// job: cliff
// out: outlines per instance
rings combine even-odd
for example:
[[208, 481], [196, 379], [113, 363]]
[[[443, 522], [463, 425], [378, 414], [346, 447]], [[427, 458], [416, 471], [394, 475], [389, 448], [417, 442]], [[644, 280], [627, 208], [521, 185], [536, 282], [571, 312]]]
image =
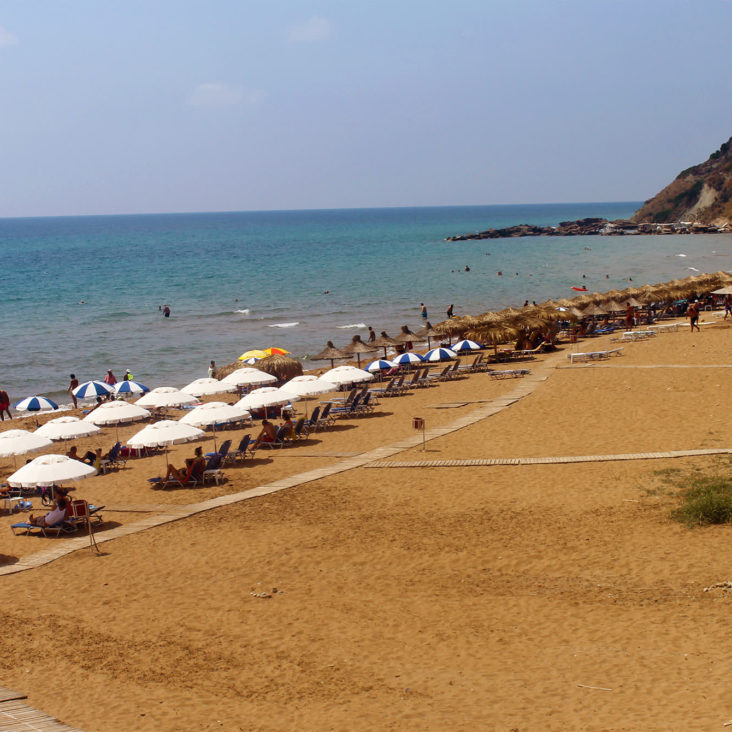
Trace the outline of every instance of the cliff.
[[719, 225], [732, 222], [732, 137], [704, 162], [686, 169], [679, 174], [676, 179], [643, 205], [633, 216], [632, 220], [638, 223], [644, 222], [663, 223], [690, 221]]

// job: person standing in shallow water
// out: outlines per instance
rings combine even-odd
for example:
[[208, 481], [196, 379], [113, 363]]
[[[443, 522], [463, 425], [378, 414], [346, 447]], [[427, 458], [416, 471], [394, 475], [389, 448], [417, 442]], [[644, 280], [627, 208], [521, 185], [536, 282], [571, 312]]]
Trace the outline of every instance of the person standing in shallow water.
[[421, 311], [421, 316], [424, 320], [428, 318], [428, 314], [427, 309], [424, 303], [420, 303]]
[[171, 311], [169, 305], [165, 304], [163, 308], [163, 316], [169, 319]]
[[454, 304], [450, 304], [446, 312], [447, 316], [448, 319], [453, 317], [454, 308]]
[[74, 373], [70, 374], [70, 382], [69, 386], [67, 390], [70, 394], [74, 404], [74, 408], [77, 408], [77, 399], [73, 392], [79, 386], [79, 382]]

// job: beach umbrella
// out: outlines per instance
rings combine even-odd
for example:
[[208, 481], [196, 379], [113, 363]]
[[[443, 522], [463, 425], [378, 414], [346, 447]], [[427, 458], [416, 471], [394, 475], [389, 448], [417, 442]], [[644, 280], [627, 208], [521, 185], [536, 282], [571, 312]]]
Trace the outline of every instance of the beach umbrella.
[[602, 307], [609, 313], [615, 313], [625, 311], [626, 307], [613, 300], [611, 300], [604, 303]]
[[277, 355], [287, 355], [291, 353], [287, 350], [282, 348], [276, 347], [268, 347], [270, 348], [264, 349], [264, 353], [268, 356]]
[[407, 352], [400, 354], [393, 359], [392, 358], [392, 363], [397, 366], [408, 366], [413, 364], [420, 363], [424, 361], [423, 357], [416, 353], [410, 352]]
[[181, 388], [181, 391], [196, 397], [200, 397], [205, 395], [209, 395], [236, 391], [236, 386], [230, 383], [226, 383], [213, 378], [204, 377], [197, 379]]
[[[196, 440], [205, 437], [205, 432], [196, 426], [185, 424], [176, 420], [162, 420], [146, 426], [127, 441], [127, 446], [136, 449], [166, 447], [170, 445]], [[167, 469], [167, 450], [166, 452], [166, 473]]]
[[143, 394], [148, 392], [151, 390], [146, 386], [133, 380], [125, 380], [116, 383], [113, 388], [114, 394]]
[[223, 402], [212, 401], [201, 405], [193, 409], [179, 420], [182, 424], [191, 425], [198, 427], [210, 426], [213, 430], [214, 444], [214, 450], [216, 450], [216, 425], [240, 421], [251, 417], [250, 413], [238, 403], [233, 405]]
[[79, 480], [93, 475], [97, 472], [95, 468], [78, 460], [70, 458], [65, 455], [47, 454], [38, 457], [22, 466], [7, 479], [8, 484], [14, 487], [21, 487], [28, 488], [59, 483], [69, 480]]
[[409, 329], [407, 325], [403, 325], [400, 332], [395, 338], [399, 344], [410, 344], [417, 339], [416, 334]]
[[243, 361], [253, 358], [258, 359], [262, 359], [272, 354], [269, 354], [263, 350], [257, 349], [253, 349], [243, 353], [239, 356], [238, 360]]
[[54, 440], [65, 440], [76, 439], [97, 434], [101, 432], [101, 428], [96, 425], [85, 422], [79, 418], [74, 416], [63, 416], [48, 421], [43, 425], [35, 430], [34, 434], [39, 435]]
[[368, 344], [371, 348], [378, 347], [384, 349], [384, 358], [387, 358], [387, 348], [391, 347], [393, 348], [402, 344], [401, 342], [389, 336], [385, 331], [381, 331], [380, 336]]
[[22, 429], [12, 429], [0, 433], [0, 457], [6, 457], [19, 455], [47, 448], [53, 444], [51, 439]]
[[[338, 388], [336, 384], [321, 379], [311, 375], [303, 375], [305, 376], [295, 377], [280, 388], [279, 391], [291, 397], [299, 398], [307, 402], [311, 400], [315, 396], [334, 391]], [[305, 417], [307, 418], [307, 405], [306, 407]]]
[[[732, 294], [732, 286], [726, 286], [721, 288], [720, 288], [713, 291], [712, 294], [723, 295]], [[17, 404], [16, 407], [17, 409]]]
[[335, 347], [332, 341], [328, 341], [326, 347], [319, 353], [311, 358], [314, 360], [330, 360], [332, 369], [334, 366], [334, 360], [339, 359], [345, 359], [349, 356], [341, 350]]
[[440, 333], [432, 327], [431, 323], [428, 320], [425, 325], [420, 329], [416, 331], [415, 335], [421, 339], [427, 338], [428, 348], [431, 348], [431, 338], [441, 338], [442, 334]]
[[441, 348], [436, 348], [429, 351], [424, 355], [424, 361], [433, 362], [451, 360], [457, 358], [457, 353], [453, 350], [439, 347]]
[[252, 356], [252, 357], [247, 358], [242, 360], [242, 363], [249, 365], [253, 365], [257, 363], [257, 362], [261, 360], [261, 358]]
[[369, 353], [373, 352], [374, 348], [365, 344], [361, 339], [360, 335], [353, 335], [352, 342], [342, 349], [342, 350], [349, 355], [356, 354], [357, 356], [358, 367], [360, 368], [360, 355], [363, 353]]
[[265, 409], [269, 407], [282, 406], [298, 399], [297, 394], [284, 392], [275, 387], [262, 387], [252, 391], [237, 402], [235, 406], [248, 410], [261, 409]]
[[19, 411], [30, 411], [53, 410], [58, 409], [58, 404], [47, 398], [42, 396], [33, 396], [24, 399], [18, 402], [14, 406], [14, 408]]
[[388, 370], [394, 367], [394, 365], [391, 361], [383, 359], [379, 359], [371, 362], [365, 368], [366, 371], [373, 373]]
[[482, 350], [482, 345], [474, 341], [468, 339], [464, 339], [455, 343], [450, 346], [451, 350], [458, 352], [478, 350]]
[[296, 359], [290, 356], [276, 355], [266, 357], [257, 363], [256, 368], [275, 376], [280, 380], [284, 381], [298, 375], [302, 375], [303, 371], [302, 364]]
[[78, 399], [89, 399], [101, 396], [104, 397], [113, 392], [113, 387], [102, 381], [93, 380], [84, 382], [74, 389], [72, 393]]
[[224, 383], [231, 384], [235, 386], [247, 386], [258, 385], [276, 382], [278, 378], [259, 369], [248, 367], [243, 367], [235, 370], [220, 380]]
[[147, 425], [127, 441], [128, 446], [135, 448], [147, 448], [168, 446], [172, 444], [187, 442], [205, 437], [205, 432], [198, 427], [175, 420], [163, 420]]
[[152, 389], [146, 394], [139, 398], [135, 403], [137, 406], [144, 407], [164, 408], [165, 407], [174, 408], [197, 403], [198, 399], [192, 395], [181, 391], [177, 388], [164, 386]]
[[112, 401], [103, 403], [88, 414], [83, 419], [84, 422], [100, 425], [115, 425], [123, 423], [136, 421], [150, 417], [150, 411], [133, 403], [129, 403], [122, 401]]
[[602, 307], [593, 303], [591, 303], [582, 309], [583, 316], [596, 316], [605, 315], [609, 312]]
[[236, 404], [233, 405], [223, 402], [212, 401], [201, 405], [193, 409], [179, 420], [182, 424], [197, 426], [214, 426], [217, 424], [228, 423], [244, 419], [248, 419], [250, 415], [246, 409]]
[[320, 375], [320, 379], [340, 386], [346, 384], [350, 384], [363, 382], [373, 380], [373, 374], [361, 369], [347, 365], [336, 367]]

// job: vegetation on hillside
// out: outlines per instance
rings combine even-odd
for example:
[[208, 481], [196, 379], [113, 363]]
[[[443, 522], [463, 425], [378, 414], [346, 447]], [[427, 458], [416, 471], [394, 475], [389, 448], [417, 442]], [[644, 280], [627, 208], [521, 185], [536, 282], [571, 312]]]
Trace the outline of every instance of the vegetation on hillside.
[[717, 223], [732, 222], [732, 137], [704, 162], [683, 170], [676, 179], [655, 196], [647, 201], [633, 216], [633, 221], [640, 222], [668, 223], [689, 220], [704, 223]]

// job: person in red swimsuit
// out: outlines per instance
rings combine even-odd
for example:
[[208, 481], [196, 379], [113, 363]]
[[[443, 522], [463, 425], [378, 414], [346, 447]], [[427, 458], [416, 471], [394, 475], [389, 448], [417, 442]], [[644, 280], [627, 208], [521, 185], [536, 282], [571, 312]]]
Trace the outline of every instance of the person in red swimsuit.
[[6, 391], [0, 389], [0, 421], [4, 421], [4, 413], [7, 413], [8, 418], [12, 420], [12, 416], [9, 409], [9, 397]]

